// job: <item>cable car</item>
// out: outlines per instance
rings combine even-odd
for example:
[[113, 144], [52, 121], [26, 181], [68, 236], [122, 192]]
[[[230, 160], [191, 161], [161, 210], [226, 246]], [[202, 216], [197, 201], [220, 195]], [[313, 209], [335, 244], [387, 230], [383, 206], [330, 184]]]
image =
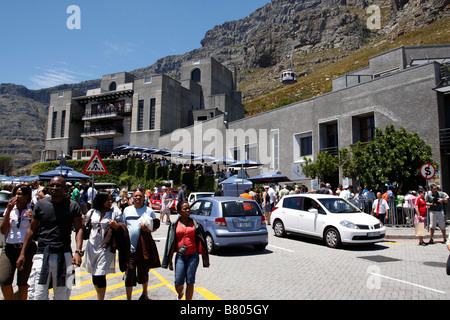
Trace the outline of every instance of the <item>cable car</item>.
[[281, 82], [286, 85], [293, 84], [297, 82], [297, 77], [296, 73], [292, 70], [293, 68], [293, 55], [291, 55], [291, 64], [290, 69], [283, 71], [280, 78]]

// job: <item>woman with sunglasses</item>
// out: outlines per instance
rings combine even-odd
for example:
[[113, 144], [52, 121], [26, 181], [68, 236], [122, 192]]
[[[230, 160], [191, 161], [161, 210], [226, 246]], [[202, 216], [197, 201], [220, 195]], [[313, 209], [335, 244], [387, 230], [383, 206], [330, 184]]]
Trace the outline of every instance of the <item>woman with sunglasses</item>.
[[[21, 252], [25, 236], [30, 223], [32, 213], [31, 206], [31, 198], [32, 192], [30, 187], [25, 186], [17, 186], [13, 191], [13, 197], [8, 203], [0, 228], [2, 234], [6, 235], [6, 245], [4, 249], [9, 261], [10, 265], [8, 277], [2, 284], [2, 292], [5, 300], [14, 300], [14, 295], [12, 283], [16, 269], [16, 263]], [[36, 252], [36, 246], [33, 241], [27, 249], [26, 255], [27, 257], [26, 262], [22, 270], [18, 270], [17, 275], [17, 285], [19, 289], [18, 296], [18, 300], [26, 300], [28, 295], [28, 286], [27, 282], [32, 268], [32, 258]]]
[[93, 203], [93, 208], [85, 215], [84, 224], [90, 222], [92, 226], [85, 250], [86, 254], [82, 265], [92, 276], [93, 283], [96, 291], [98, 300], [104, 300], [106, 289], [106, 274], [115, 273], [115, 253], [111, 252], [109, 248], [103, 248], [106, 230], [110, 226], [114, 229], [118, 229], [118, 222], [123, 222], [121, 213], [119, 209], [112, 205], [113, 201], [110, 192], [100, 190], [95, 197]]

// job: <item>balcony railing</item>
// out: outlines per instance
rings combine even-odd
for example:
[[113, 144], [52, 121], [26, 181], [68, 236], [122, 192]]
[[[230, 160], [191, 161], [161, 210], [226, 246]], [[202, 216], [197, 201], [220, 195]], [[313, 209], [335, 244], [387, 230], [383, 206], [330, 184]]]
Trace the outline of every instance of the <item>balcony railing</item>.
[[334, 156], [338, 155], [338, 146], [333, 146], [335, 147], [322, 148], [320, 149], [320, 153], [322, 153], [329, 152], [327, 153]]
[[85, 128], [82, 134], [81, 133], [81, 137], [86, 138], [104, 138], [109, 137], [122, 136], [124, 132], [124, 127], [122, 126], [104, 126], [106, 127], [89, 128]]
[[102, 119], [107, 118], [130, 116], [131, 114], [132, 107], [130, 106], [124, 106], [126, 107], [118, 106], [112, 106], [104, 108], [97, 110], [87, 110], [84, 115], [82, 119], [83, 120], [92, 120], [100, 118]]

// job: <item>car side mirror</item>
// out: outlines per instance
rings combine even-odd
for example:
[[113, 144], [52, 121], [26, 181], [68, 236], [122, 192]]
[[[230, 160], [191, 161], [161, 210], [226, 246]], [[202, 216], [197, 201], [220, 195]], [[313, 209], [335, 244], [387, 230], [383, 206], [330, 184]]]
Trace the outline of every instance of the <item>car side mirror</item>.
[[308, 211], [317, 215], [318, 214], [318, 210], [314, 208], [310, 209]]

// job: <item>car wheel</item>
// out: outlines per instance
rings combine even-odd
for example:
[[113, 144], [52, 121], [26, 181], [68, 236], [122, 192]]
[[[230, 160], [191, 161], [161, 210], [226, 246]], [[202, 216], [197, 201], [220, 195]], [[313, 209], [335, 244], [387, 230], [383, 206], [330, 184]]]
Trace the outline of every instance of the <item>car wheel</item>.
[[286, 234], [283, 222], [280, 220], [276, 220], [273, 225], [274, 232], [275, 236], [280, 237], [284, 237]]
[[215, 244], [214, 245], [214, 240], [210, 234], [207, 234], [206, 237], [206, 242], [208, 253], [211, 254], [215, 253], [217, 250], [217, 248]]
[[325, 231], [324, 240], [327, 246], [331, 248], [338, 248], [340, 245], [341, 244], [340, 239], [340, 235], [337, 229], [333, 228], [330, 228]]

